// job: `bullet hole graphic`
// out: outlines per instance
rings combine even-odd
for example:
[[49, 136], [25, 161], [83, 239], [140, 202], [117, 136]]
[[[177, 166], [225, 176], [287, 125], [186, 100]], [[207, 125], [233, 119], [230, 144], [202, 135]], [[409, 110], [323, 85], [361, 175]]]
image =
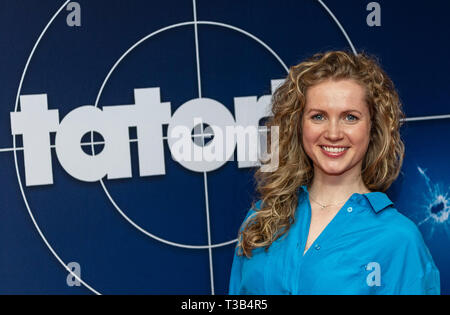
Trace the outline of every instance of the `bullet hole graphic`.
[[439, 202], [438, 204], [432, 205], [432, 206], [430, 210], [432, 214], [439, 216], [443, 214], [444, 212], [445, 207], [444, 202]]
[[437, 183], [433, 183], [426, 173], [426, 169], [423, 169], [417, 165], [418, 170], [425, 182], [427, 189], [425, 189], [423, 206], [424, 211], [421, 211], [422, 217], [419, 221], [418, 226], [425, 228], [429, 231], [425, 236], [430, 239], [439, 228], [450, 240], [450, 223], [449, 221], [450, 211], [449, 190], [445, 191], [442, 184]]

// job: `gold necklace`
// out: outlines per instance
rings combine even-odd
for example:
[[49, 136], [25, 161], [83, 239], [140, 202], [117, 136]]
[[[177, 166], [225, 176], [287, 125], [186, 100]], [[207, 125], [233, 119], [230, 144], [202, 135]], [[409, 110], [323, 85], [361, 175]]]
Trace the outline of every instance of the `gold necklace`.
[[333, 204], [323, 205], [312, 198], [310, 194], [309, 196], [312, 200], [313, 201], [318, 204], [320, 205], [321, 209], [321, 210], [325, 208], [326, 207], [333, 205], [338, 205], [346, 201], [345, 199], [344, 201], [337, 203]]

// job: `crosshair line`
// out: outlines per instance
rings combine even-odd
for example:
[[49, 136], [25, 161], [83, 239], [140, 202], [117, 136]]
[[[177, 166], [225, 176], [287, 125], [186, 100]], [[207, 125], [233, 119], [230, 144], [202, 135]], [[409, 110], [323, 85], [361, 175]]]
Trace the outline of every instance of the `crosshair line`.
[[444, 115], [434, 115], [430, 116], [414, 117], [409, 118], [401, 119], [401, 121], [409, 122], [410, 121], [420, 121], [429, 120], [442, 119], [446, 119], [450, 118], [450, 114], [446, 114]]
[[[80, 145], [83, 146], [101, 145], [105, 145], [107, 143], [104, 141], [92, 141], [88, 142], [81, 142]], [[206, 133], [204, 134], [197, 134], [191, 135], [191, 137], [196, 138], [210, 138], [214, 136], [215, 135], [210, 133]], [[24, 151], [24, 147], [16, 147], [15, 149], [13, 148], [4, 148], [0, 149], [0, 152], [20, 151]], [[134, 139], [134, 138], [129, 140], [130, 143], [138, 142], [139, 140], [138, 138]], [[50, 148], [55, 149], [56, 145], [52, 144], [54, 145], [50, 145]], [[161, 139], [166, 140], [169, 138], [166, 136]]]
[[[199, 134], [194, 134], [189, 137], [194, 138], [202, 138], [203, 141], [206, 138], [211, 138], [215, 136], [215, 134], [213, 133], [203, 133], [203, 132]], [[104, 141], [94, 141], [92, 140], [88, 142], [81, 142], [80, 145], [83, 146], [101, 145], [105, 145], [107, 143]], [[13, 147], [9, 148], [0, 148], [0, 152], [6, 152], [23, 151], [24, 147]], [[258, 129], [259, 132], [267, 132], [269, 128], [261, 126]], [[137, 142], [140, 140], [137, 138], [132, 138], [128, 140], [131, 143]], [[167, 141], [168, 137], [163, 135], [162, 139]], [[49, 148], [55, 149], [56, 145], [52, 144]]]
[[[208, 189], [207, 172], [203, 172], [204, 183], [205, 195], [206, 215], [208, 246], [209, 262], [210, 278], [211, 294], [215, 296], [214, 280], [213, 265], [212, 256], [210, 223], [209, 206]], [[192, 0], [193, 8], [194, 31], [195, 39], [196, 61], [197, 76], [198, 92], [198, 97], [202, 99], [201, 79], [200, 64], [200, 60], [198, 38], [198, 28], [197, 19], [196, 4], [196, 0]], [[201, 132], [203, 148], [205, 144], [204, 140], [203, 131], [203, 121], [201, 121]]]
[[[412, 117], [399, 120], [403, 122], [424, 121], [429, 120], [446, 119], [450, 119], [450, 114], [443, 115], [438, 115], [426, 116]], [[21, 147], [0, 148], [0, 152], [6, 152], [21, 151], [25, 148]], [[203, 133], [191, 135], [192, 138], [197, 138], [212, 137], [215, 135], [212, 133], [205, 133], [201, 132]], [[83, 146], [91, 146], [92, 144], [96, 145], [105, 144], [105, 141], [99, 141], [95, 142], [93, 141], [91, 142], [81, 142], [80, 145]], [[268, 128], [264, 126], [259, 126], [258, 129], [259, 132], [267, 132]], [[139, 139], [133, 139], [133, 138], [129, 140], [130, 143], [139, 141]], [[167, 136], [163, 136], [162, 139], [167, 141], [168, 137]], [[55, 145], [50, 145], [51, 148], [55, 148]]]

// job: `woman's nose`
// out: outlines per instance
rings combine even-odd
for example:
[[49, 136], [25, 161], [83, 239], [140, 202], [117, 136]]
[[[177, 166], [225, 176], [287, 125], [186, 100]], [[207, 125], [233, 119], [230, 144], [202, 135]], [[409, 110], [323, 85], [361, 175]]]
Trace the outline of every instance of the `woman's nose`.
[[326, 138], [328, 138], [331, 140], [337, 140], [341, 138], [342, 138], [342, 132], [340, 122], [337, 120], [330, 120], [329, 124], [327, 125], [327, 129], [325, 134], [326, 136]]

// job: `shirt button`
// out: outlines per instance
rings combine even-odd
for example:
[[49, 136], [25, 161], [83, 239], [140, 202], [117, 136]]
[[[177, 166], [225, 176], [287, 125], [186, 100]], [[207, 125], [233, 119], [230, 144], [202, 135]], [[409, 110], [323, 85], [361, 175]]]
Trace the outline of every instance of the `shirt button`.
[[353, 211], [352, 207], [348, 207], [347, 210], [347, 212], [351, 213]]
[[320, 246], [317, 244], [316, 243], [315, 248], [316, 250], [320, 250]]

